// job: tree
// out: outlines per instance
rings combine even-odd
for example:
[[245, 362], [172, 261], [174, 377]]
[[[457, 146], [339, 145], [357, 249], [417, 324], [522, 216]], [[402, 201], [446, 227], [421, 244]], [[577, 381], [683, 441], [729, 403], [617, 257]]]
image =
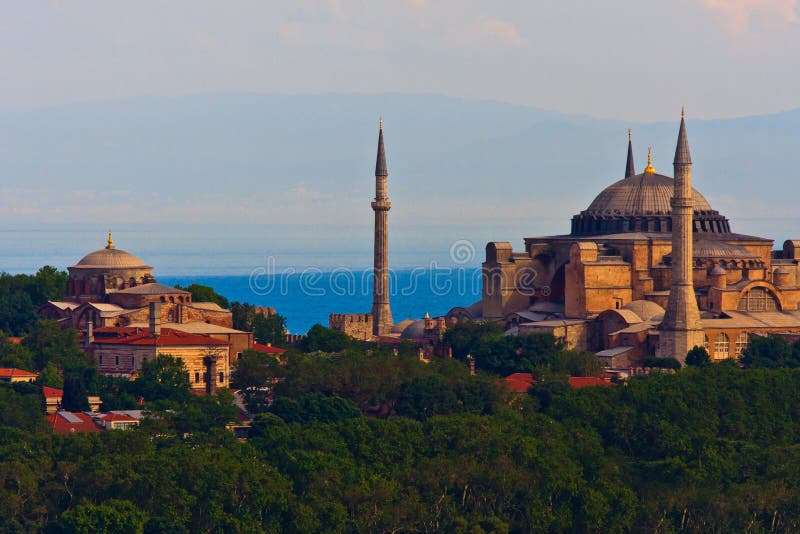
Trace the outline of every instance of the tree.
[[329, 329], [319, 324], [315, 324], [301, 341], [299, 347], [304, 352], [340, 352], [344, 350], [358, 345], [355, 339], [340, 331]]
[[709, 355], [707, 351], [704, 347], [699, 346], [695, 346], [688, 352], [686, 357], [685, 362], [688, 366], [704, 367], [710, 364], [710, 359]]
[[496, 322], [482, 322], [462, 321], [448, 327], [444, 335], [444, 342], [452, 348], [454, 358], [463, 359], [476, 348], [481, 341], [487, 337], [502, 335], [503, 331], [501, 325]]
[[188, 373], [182, 359], [160, 353], [156, 358], [150, 361], [146, 360], [142, 361], [142, 369], [140, 375], [134, 382], [134, 391], [145, 398], [147, 402], [160, 400], [178, 402], [185, 401], [189, 398], [191, 385]]
[[797, 343], [790, 345], [784, 338], [775, 336], [770, 336], [766, 337], [754, 337], [741, 354], [740, 362], [746, 368], [763, 368], [800, 367], [800, 347]]
[[224, 309], [228, 309], [229, 305], [229, 302], [227, 298], [215, 292], [215, 291], [212, 287], [194, 283], [186, 287], [182, 287], [179, 285], [175, 285], [176, 288], [192, 293], [192, 300], [195, 302], [212, 302], [217, 304]]
[[65, 377], [63, 395], [61, 405], [64, 410], [75, 412], [88, 411], [90, 408], [88, 400], [88, 392], [84, 382], [83, 377], [76, 373], [72, 373]]
[[64, 513], [62, 520], [68, 532], [76, 534], [120, 534], [124, 533], [141, 534], [144, 530], [144, 526], [147, 520], [147, 515], [136, 507], [132, 502], [126, 500], [111, 499], [101, 504], [84, 504]]
[[251, 326], [255, 339], [263, 343], [268, 343], [277, 346], [286, 345], [286, 325], [285, 317], [279, 314], [275, 314], [268, 316], [262, 313], [256, 313], [253, 318]]
[[79, 348], [79, 338], [78, 331], [72, 328], [62, 329], [56, 321], [46, 320], [40, 320], [34, 324], [30, 331], [22, 340], [22, 345], [32, 352], [37, 370], [41, 370], [50, 362], [54, 363], [61, 370], [82, 370], [88, 367], [94, 367], [94, 361]]
[[232, 373], [232, 385], [241, 389], [248, 412], [253, 413], [260, 413], [266, 411], [271, 403], [272, 388], [274, 380], [280, 376], [281, 367], [278, 361], [273, 357], [256, 351], [248, 350], [242, 353], [237, 360], [235, 369]]

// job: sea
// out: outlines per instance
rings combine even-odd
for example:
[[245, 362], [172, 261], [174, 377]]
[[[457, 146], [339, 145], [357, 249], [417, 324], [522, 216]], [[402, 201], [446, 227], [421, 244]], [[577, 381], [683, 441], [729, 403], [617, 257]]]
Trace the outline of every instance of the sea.
[[[283, 225], [207, 223], [203, 224], [155, 223], [118, 224], [112, 229], [115, 246], [138, 256], [144, 263], [153, 266], [156, 279], [161, 283], [186, 285], [196, 283], [210, 286], [230, 300], [274, 308], [286, 318], [290, 333], [303, 334], [316, 323], [327, 325], [329, 313], [368, 313], [371, 308], [372, 227], [359, 219], [350, 226], [289, 224]], [[533, 217], [513, 225], [464, 225], [441, 226], [398, 224], [390, 236], [390, 300], [395, 323], [408, 318], [422, 318], [426, 312], [434, 316], [444, 314], [455, 306], [469, 306], [481, 298], [480, 266], [487, 241], [510, 241], [517, 250], [523, 249], [522, 236], [557, 234], [566, 226], [563, 220]], [[44, 264], [63, 269], [78, 262], [85, 255], [106, 245], [107, 233], [100, 224], [26, 225], [5, 222], [0, 225], [0, 271], [10, 273], [33, 273]], [[784, 239], [800, 237], [800, 217], [781, 219], [736, 219], [735, 231], [775, 239], [775, 248], [781, 248]]]
[[[160, 283], [184, 286], [195, 283], [209, 286], [230, 300], [273, 308], [286, 318], [287, 328], [292, 334], [303, 334], [316, 323], [327, 326], [330, 313], [369, 313], [372, 302], [372, 229], [368, 227], [349, 229], [214, 224], [205, 226], [141, 226], [124, 228], [113, 232], [114, 246], [136, 255], [145, 263], [154, 267], [154, 275]], [[455, 306], [469, 306], [481, 298], [480, 262], [485, 237], [477, 236], [431, 238], [430, 230], [398, 234], [390, 250], [390, 301], [395, 323], [408, 318], [420, 319], [426, 312], [434, 316], [445, 314]], [[75, 264], [85, 255], [106, 245], [107, 234], [96, 227], [63, 227], [0, 229], [0, 272], [32, 274], [44, 264], [63, 269]]]

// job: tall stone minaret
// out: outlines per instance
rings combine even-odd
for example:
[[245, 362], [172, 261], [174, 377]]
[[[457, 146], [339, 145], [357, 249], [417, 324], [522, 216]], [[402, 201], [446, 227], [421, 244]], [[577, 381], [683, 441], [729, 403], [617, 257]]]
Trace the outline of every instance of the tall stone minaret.
[[683, 363], [688, 351], [697, 346], [703, 346], [704, 338], [693, 282], [693, 221], [694, 203], [691, 176], [692, 165], [685, 125], [684, 114], [682, 110], [680, 126], [674, 161], [674, 192], [671, 200], [672, 214], [672, 280], [665, 317], [660, 326], [660, 338], [657, 356], [662, 357], [674, 357]]
[[383, 139], [382, 118], [379, 124], [379, 134], [375, 172], [376, 190], [375, 198], [371, 205], [375, 213], [374, 240], [374, 276], [372, 314], [373, 324], [373, 336], [390, 334], [393, 324], [392, 316], [389, 301], [389, 273], [388, 250], [388, 212], [392, 206], [387, 195], [387, 180], [388, 174]]

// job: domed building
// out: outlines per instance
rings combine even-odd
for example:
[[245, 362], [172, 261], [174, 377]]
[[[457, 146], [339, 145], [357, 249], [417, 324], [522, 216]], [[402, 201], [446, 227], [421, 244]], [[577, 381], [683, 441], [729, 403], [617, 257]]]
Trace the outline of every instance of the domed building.
[[155, 282], [153, 275], [153, 268], [131, 253], [115, 248], [110, 232], [106, 247], [87, 254], [73, 266], [68, 267], [69, 276], [66, 295], [64, 300], [80, 303], [103, 299], [112, 292]]
[[[483, 319], [503, 322], [520, 333], [549, 331], [572, 348], [597, 351], [612, 368], [634, 366], [645, 357], [655, 356], [666, 337], [677, 335], [683, 345], [705, 344], [714, 360], [738, 356], [753, 335], [800, 332], [800, 267], [800, 241], [786, 241], [782, 250], [773, 251], [772, 239], [733, 233], [729, 220], [713, 208], [704, 196], [691, 186], [691, 161], [684, 123], [682, 119], [674, 167], [681, 180], [657, 173], [649, 153], [645, 172], [635, 173], [630, 136], [625, 176], [600, 192], [585, 210], [572, 217], [570, 234], [524, 238], [524, 251], [514, 251], [511, 242], [491, 242], [486, 245], [481, 305], [455, 308], [448, 314], [448, 322]], [[681, 359], [686, 353], [672, 345], [667, 350]], [[673, 252], [673, 242], [682, 243], [679, 257]], [[682, 207], [673, 218], [673, 204]], [[673, 284], [676, 273], [682, 278]], [[677, 198], [676, 187], [683, 193]]]
[[185, 330], [191, 327], [196, 334], [198, 322], [207, 325], [203, 330], [208, 330], [214, 327], [232, 329], [232, 312], [210, 302], [194, 302], [190, 292], [158, 283], [153, 275], [153, 268], [135, 255], [115, 247], [111, 233], [109, 233], [107, 243], [104, 248], [89, 253], [68, 269], [67, 292], [62, 301], [47, 302], [39, 308], [40, 315], [46, 318], [57, 320], [64, 325], [85, 331], [90, 323], [95, 329], [107, 327], [147, 327], [150, 319], [150, 303], [157, 303], [162, 323], [166, 326]]

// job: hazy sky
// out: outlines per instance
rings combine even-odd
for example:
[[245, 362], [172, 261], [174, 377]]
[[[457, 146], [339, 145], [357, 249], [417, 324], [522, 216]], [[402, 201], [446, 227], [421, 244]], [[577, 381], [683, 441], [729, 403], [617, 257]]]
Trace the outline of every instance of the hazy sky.
[[535, 1], [417, 0], [179, 0], [114, 2], [106, 0], [0, 0], [0, 108], [34, 107], [81, 101], [147, 95], [178, 95], [209, 92], [429, 92], [469, 98], [492, 99], [593, 116], [646, 121], [672, 119], [684, 103], [695, 118], [729, 117], [800, 107], [800, 0], [545, 0]]

